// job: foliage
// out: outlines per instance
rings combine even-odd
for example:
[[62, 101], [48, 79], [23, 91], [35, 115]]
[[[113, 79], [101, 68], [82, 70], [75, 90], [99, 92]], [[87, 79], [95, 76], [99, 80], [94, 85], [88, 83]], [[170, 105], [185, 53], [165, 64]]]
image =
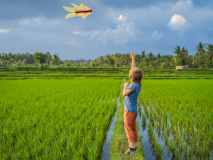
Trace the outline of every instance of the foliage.
[[43, 52], [38, 52], [34, 53], [34, 59], [40, 63], [42, 66], [44, 64], [47, 58], [47, 55], [42, 53]]
[[0, 66], [12, 66], [12, 64], [17, 63], [20, 61], [24, 62], [23, 63], [23, 65], [29, 64], [33, 64], [35, 63], [35, 59], [34, 59], [32, 54], [28, 53], [22, 54], [16, 53], [18, 54], [7, 53], [9, 54], [5, 53], [1, 53], [0, 56]]
[[60, 60], [60, 59], [58, 55], [59, 54], [54, 54], [53, 57], [53, 62], [57, 65]]
[[[42, 71], [36, 69], [38, 68], [33, 66], [29, 67], [22, 67], [16, 66], [14, 69], [10, 68], [0, 68], [0, 79], [34, 79], [38, 78], [47, 79], [64, 78], [69, 79], [75, 77], [96, 77], [113, 78], [122, 79], [128, 77], [129, 69], [131, 68], [127, 68], [115, 67], [116, 68], [108, 67], [109, 68], [101, 67], [89, 67], [91, 68], [85, 67], [71, 67], [65, 68], [63, 65], [62, 67], [50, 66], [44, 70]], [[143, 79], [213, 79], [213, 69], [191, 69], [186, 72], [179, 72], [174, 69], [169, 69], [163, 68], [165, 69], [151, 68], [141, 68], [144, 74]]]
[[47, 58], [47, 54], [43, 54], [42, 52], [37, 52], [35, 53], [34, 54], [34, 59], [41, 65], [40, 69], [42, 70], [43, 69], [43, 65], [45, 62]]
[[[156, 56], [151, 52], [145, 55], [145, 51], [142, 51], [141, 54], [136, 54], [136, 64], [138, 67], [147, 68], [175, 68], [175, 66], [181, 65], [187, 65], [192, 68], [196, 68], [198, 67], [205, 68], [207, 67], [212, 68], [213, 66], [213, 46], [212, 44], [204, 45], [200, 42], [197, 47], [198, 52], [195, 53], [195, 55], [189, 55], [188, 50], [184, 47], [181, 48], [180, 46], [175, 47], [173, 53], [175, 53], [175, 55], [161, 55], [159, 52]], [[128, 54], [114, 53], [116, 54], [101, 56], [98, 58], [93, 60], [93, 66], [116, 66], [114, 67], [130, 66], [131, 61], [129, 57], [129, 52]]]
[[175, 60], [176, 66], [184, 66], [188, 64], [188, 62], [186, 61], [188, 61], [187, 57], [188, 59], [188, 50], [184, 47], [183, 46], [181, 50], [180, 46], [177, 46], [175, 49], [174, 53], [177, 54], [175, 56]]
[[105, 136], [105, 132], [111, 120], [112, 116], [116, 109], [116, 101], [120, 80], [110, 79], [101, 79], [94, 78], [90, 79], [47, 80], [1, 81], [0, 86], [0, 123], [0, 147], [1, 159], [99, 159], [101, 147], [103, 144]]
[[[146, 54], [146, 52], [142, 50], [141, 54], [135, 54], [136, 60], [136, 66], [144, 68], [174, 68], [179, 65], [187, 65], [191, 68], [213, 68], [213, 44], [204, 44], [200, 42], [196, 46], [197, 52], [194, 54], [189, 54], [187, 49], [184, 47], [181, 48], [180, 46], [175, 47], [173, 52], [175, 55], [169, 54], [165, 55], [161, 55], [160, 53], [155, 54], [151, 52]], [[61, 64], [70, 63], [70, 66], [74, 66], [78, 67], [83, 66], [92, 67], [90, 66], [97, 67], [130, 67], [131, 60], [129, 57], [130, 53], [123, 54], [117, 53], [110, 55], [108, 54], [97, 58], [92, 60], [86, 60], [82, 59], [78, 60], [66, 60], [62, 61], [57, 53], [52, 56], [48, 51], [45, 55], [47, 56], [45, 61], [43, 63], [49, 64], [53, 63], [59, 67]], [[36, 65], [32, 54], [28, 53], [24, 54], [20, 54], [2, 53], [0, 56], [0, 67], [13, 66], [13, 64], [17, 64], [17, 66]], [[66, 67], [68, 65], [63, 65]], [[45, 53], [39, 52], [43, 54]]]

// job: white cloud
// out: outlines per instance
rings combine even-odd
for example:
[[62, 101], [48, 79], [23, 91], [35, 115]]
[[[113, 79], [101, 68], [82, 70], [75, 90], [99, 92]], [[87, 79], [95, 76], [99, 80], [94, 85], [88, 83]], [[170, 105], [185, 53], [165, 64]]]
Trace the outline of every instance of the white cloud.
[[183, 10], [188, 9], [193, 5], [191, 0], [181, 0], [177, 2], [177, 3], [172, 5], [172, 10]]
[[0, 28], [0, 34], [8, 34], [9, 33], [9, 29], [6, 29]]
[[91, 38], [89, 39], [101, 41], [102, 43], [107, 44], [108, 42], [116, 44], [125, 44], [129, 42], [134, 36], [136, 32], [136, 28], [134, 23], [126, 21], [126, 17], [124, 17], [121, 15], [116, 19], [118, 20], [115, 28], [99, 29], [91, 31], [76, 31], [72, 32], [72, 34], [85, 36], [89, 36]]
[[176, 30], [182, 30], [186, 28], [192, 24], [188, 23], [188, 22], [182, 15], [174, 14], [171, 18], [170, 22], [168, 24], [169, 27], [171, 27], [171, 29]]
[[40, 23], [41, 21], [41, 19], [39, 18], [35, 18], [31, 20], [35, 21], [33, 22]]
[[74, 39], [73, 39], [65, 44], [75, 46], [79, 45], [78, 44], [76, 40]]
[[151, 34], [151, 38], [157, 40], [158, 40], [162, 38], [164, 34], [160, 32], [157, 30], [156, 30]]
[[[116, 44], [124, 44], [130, 41], [134, 35], [136, 31], [136, 29], [134, 23], [128, 22], [126, 23], [122, 23], [117, 25], [115, 29], [110, 29], [106, 32], [104, 33], [107, 39], [110, 41], [114, 42]], [[101, 37], [101, 36], [102, 35], [98, 36]]]
[[37, 24], [41, 22], [41, 19], [40, 18], [36, 18], [28, 19], [30, 18], [25, 18], [19, 21], [20, 26], [21, 25], [28, 25], [31, 24], [29, 25]]
[[76, 35], [81, 33], [79, 31], [75, 31], [73, 32], [72, 33], [72, 34], [76, 34]]
[[125, 21], [126, 20], [126, 16], [125, 18], [122, 14], [120, 16], [116, 18], [116, 20], [121, 21]]

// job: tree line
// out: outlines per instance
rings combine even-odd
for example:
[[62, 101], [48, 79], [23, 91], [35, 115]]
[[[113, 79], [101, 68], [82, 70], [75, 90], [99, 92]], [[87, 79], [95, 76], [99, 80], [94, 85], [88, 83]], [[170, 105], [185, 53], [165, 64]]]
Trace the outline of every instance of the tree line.
[[[33, 66], [38, 65], [42, 69], [48, 66], [58, 66], [62, 67], [79, 66], [92, 66], [97, 67], [95, 66], [108, 67], [125, 67], [130, 66], [131, 61], [130, 58], [130, 53], [125, 54], [117, 53], [110, 55], [101, 56], [96, 59], [92, 60], [66, 60], [62, 61], [57, 53], [52, 55], [48, 53], [37, 52], [33, 54], [28, 53], [22, 54], [16, 53], [18, 54], [6, 53], [0, 53], [0, 67], [4, 67], [29, 66], [29, 65]], [[204, 44], [200, 42], [196, 47], [196, 53], [192, 55], [189, 55], [188, 50], [184, 47], [176, 46], [173, 51], [173, 54], [169, 55], [161, 55], [159, 52], [156, 56], [152, 52], [148, 53], [142, 50], [141, 54], [136, 54], [136, 62], [137, 66], [141, 67], [152, 68], [173, 68], [176, 66], [183, 66], [187, 65], [188, 67], [195, 68], [213, 68], [213, 44]]]
[[59, 56], [60, 55], [56, 54], [51, 55], [50, 52], [45, 53], [39, 52], [37, 52], [33, 54], [28, 53], [24, 53], [20, 54], [20, 53], [15, 54], [9, 53], [0, 53], [0, 67], [11, 67], [15, 68], [21, 66], [38, 66], [42, 69], [49, 66], [65, 67], [76, 66], [80, 66], [85, 65], [83, 66], [88, 66], [91, 64], [91, 60], [86, 60], [82, 59], [78, 60], [66, 60], [62, 61]]
[[[156, 56], [151, 52], [147, 54], [146, 53], [145, 51], [142, 51], [141, 54], [136, 54], [136, 62], [137, 66], [141, 67], [152, 68], [174, 68], [177, 66], [186, 66], [193, 68], [212, 68], [213, 66], [213, 44], [204, 44], [200, 42], [196, 47], [196, 53], [193, 55], [189, 55], [188, 50], [184, 47], [181, 48], [180, 46], [175, 47], [173, 51], [174, 55], [161, 55], [159, 52]], [[131, 61], [129, 57], [130, 53], [126, 54], [114, 53], [116, 54], [110, 55], [101, 56], [98, 58], [93, 60], [92, 63], [93, 66], [115, 66], [120, 67], [130, 65]]]

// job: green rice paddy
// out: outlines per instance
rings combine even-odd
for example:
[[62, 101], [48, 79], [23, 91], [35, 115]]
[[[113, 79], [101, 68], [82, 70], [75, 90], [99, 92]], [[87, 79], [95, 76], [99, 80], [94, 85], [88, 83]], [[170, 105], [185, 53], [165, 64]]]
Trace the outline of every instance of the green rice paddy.
[[[128, 147], [127, 138], [124, 131], [123, 120], [123, 108], [122, 86], [124, 76], [128, 81], [128, 69], [117, 71], [107, 70], [103, 71], [85, 71], [73, 73], [75, 71], [59, 71], [62, 73], [46, 71], [47, 73], [40, 71], [0, 71], [0, 98], [0, 159], [92, 159], [101, 159], [101, 151], [112, 119], [117, 107], [117, 98], [120, 97], [121, 104], [118, 110], [117, 118], [111, 142], [110, 159], [145, 159], [149, 153], [146, 150], [143, 133], [147, 128], [148, 134], [148, 142], [151, 146], [152, 154], [159, 159], [169, 159], [165, 155], [165, 151], [175, 159], [212, 159], [213, 153], [213, 101], [212, 97], [213, 93], [213, 86], [212, 71], [199, 72], [197, 75], [191, 72], [186, 73], [172, 72], [174, 73], [157, 73], [155, 74], [150, 71], [150, 77], [148, 71], [144, 71], [144, 78], [142, 82], [142, 88], [138, 100], [138, 120], [137, 124], [139, 133], [138, 149], [134, 155], [123, 156], [122, 154]], [[166, 78], [166, 74], [170, 78]]]

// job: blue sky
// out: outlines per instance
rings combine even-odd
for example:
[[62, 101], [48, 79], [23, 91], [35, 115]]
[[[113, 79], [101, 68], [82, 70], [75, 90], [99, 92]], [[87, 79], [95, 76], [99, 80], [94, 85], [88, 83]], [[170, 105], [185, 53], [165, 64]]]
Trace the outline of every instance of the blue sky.
[[[159, 53], [162, 55], [172, 53], [177, 45], [184, 46], [188, 49], [189, 54], [194, 54], [196, 50], [196, 45], [200, 42], [213, 44], [213, 0], [148, 0], [136, 0], [132, 1], [128, 0], [71, 0], [73, 1], [64, 0], [0, 0], [0, 53], [23, 53], [27, 52], [34, 53], [38, 51], [45, 53], [49, 51], [52, 54], [57, 53], [62, 60], [69, 59], [93, 59], [105, 54], [124, 53], [128, 53], [133, 52], [139, 54], [144, 50], [148, 53], [151, 52], [156, 55]], [[67, 13], [61, 6], [71, 6], [70, 1], [78, 6], [82, 2], [93, 10], [93, 13], [84, 20], [80, 17], [76, 17], [68, 19], [64, 19]]]

